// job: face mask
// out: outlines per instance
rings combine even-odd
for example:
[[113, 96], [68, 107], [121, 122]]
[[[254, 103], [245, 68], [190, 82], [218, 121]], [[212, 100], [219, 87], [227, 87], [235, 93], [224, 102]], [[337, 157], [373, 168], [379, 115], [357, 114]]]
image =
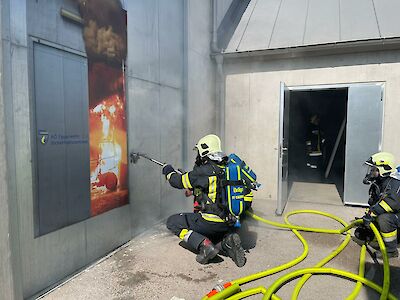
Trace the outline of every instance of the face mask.
[[196, 167], [197, 166], [201, 166], [203, 164], [203, 160], [200, 155], [198, 151], [195, 162]]

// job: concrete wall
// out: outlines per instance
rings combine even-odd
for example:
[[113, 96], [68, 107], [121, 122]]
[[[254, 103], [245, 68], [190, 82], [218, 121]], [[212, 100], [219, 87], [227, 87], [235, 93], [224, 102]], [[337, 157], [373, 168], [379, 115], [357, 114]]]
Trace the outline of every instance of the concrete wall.
[[[176, 167], [183, 167], [183, 160], [184, 100], [183, 96], [184, 82], [184, 7], [183, 2], [178, 0], [166, 1], [127, 1], [128, 17], [128, 38], [127, 81], [129, 125], [128, 146], [129, 151], [144, 152], [153, 157], [172, 164]], [[187, 201], [179, 191], [172, 189], [161, 174], [161, 167], [142, 159], [136, 164], [130, 166], [130, 180], [132, 228], [134, 235], [165, 218], [170, 214], [178, 211], [187, 206]]]
[[[190, 209], [191, 203], [179, 191], [172, 189], [161, 175], [161, 168], [144, 159], [129, 167], [130, 204], [38, 238], [34, 238], [34, 181], [32, 159], [32, 115], [31, 106], [33, 89], [31, 36], [47, 40], [56, 44], [80, 51], [84, 51], [80, 26], [63, 19], [59, 13], [61, 7], [77, 12], [72, 0], [40, 1], [6, 0], [1, 2], [7, 8], [2, 17], [3, 54], [4, 70], [2, 84], [5, 102], [5, 121], [7, 141], [7, 157], [0, 165], [2, 172], [5, 167], [4, 161], [9, 163], [7, 172], [9, 197], [1, 198], [0, 223], [0, 261], [6, 273], [10, 273], [9, 248], [15, 254], [12, 258], [16, 281], [16, 299], [30, 296], [71, 274], [127, 241], [136, 235], [175, 212]], [[215, 131], [214, 71], [213, 63], [209, 56], [212, 20], [210, 1], [148, 0], [142, 1], [124, 1], [128, 14], [128, 52], [126, 77], [128, 114], [128, 150], [143, 152], [179, 167], [193, 163], [193, 158], [186, 155], [200, 136]], [[10, 206], [11, 227], [7, 229], [7, 202]], [[13, 285], [12, 280], [0, 281], [0, 291], [3, 285]], [[7, 241], [7, 232], [11, 233], [11, 246]], [[4, 178], [0, 176], [0, 187], [4, 185]], [[5, 155], [4, 149], [0, 148], [1, 158]], [[0, 117], [0, 124], [5, 122]], [[7, 190], [1, 188], [2, 194]], [[0, 133], [4, 131], [0, 126]]]
[[189, 167], [193, 165], [195, 154], [192, 150], [196, 142], [203, 136], [207, 134], [216, 132], [216, 119], [215, 88], [215, 65], [210, 55], [210, 46], [212, 39], [212, 21], [213, 17], [212, 10], [212, 1], [205, 1], [189, 0], [187, 3], [187, 28], [187, 76], [187, 116], [186, 114], [187, 124], [186, 136], [187, 140], [187, 162]]
[[[22, 267], [20, 245], [20, 221], [19, 204], [17, 201], [17, 195], [21, 195], [24, 191], [19, 189], [19, 184], [25, 180], [24, 176], [28, 170], [24, 169], [24, 161], [20, 162], [16, 159], [25, 149], [19, 148], [20, 139], [29, 140], [29, 135], [27, 136], [23, 127], [27, 124], [20, 121], [19, 117], [25, 114], [27, 109], [19, 104], [18, 100], [24, 97], [28, 93], [26, 59], [26, 22], [24, 22], [25, 14], [25, 1], [2, 1], [2, 7], [1, 22], [2, 30], [1, 34], [2, 38], [2, 57], [3, 63], [1, 83], [4, 100], [4, 122], [5, 120], [6, 154], [7, 168], [7, 184], [8, 198], [9, 217], [10, 225], [9, 230], [11, 245], [12, 260], [14, 280], [14, 297], [21, 300], [23, 296], [22, 279]], [[0, 210], [1, 215], [8, 211]], [[14, 120], [18, 120], [17, 123], [14, 127]], [[21, 176], [17, 179], [17, 174]], [[20, 188], [25, 188], [22, 184]], [[27, 160], [31, 159], [28, 155]]]
[[241, 60], [226, 62], [224, 66], [226, 74], [226, 139], [227, 147], [242, 155], [259, 176], [259, 180], [263, 185], [263, 189], [257, 192], [256, 198], [276, 200], [277, 195], [278, 157], [280, 86], [280, 81], [285, 82], [289, 86], [366, 82], [381, 81], [385, 83], [383, 144], [381, 148], [385, 151], [392, 152], [400, 160], [400, 139], [398, 139], [398, 116], [400, 112], [399, 100], [400, 96], [400, 79], [398, 75], [400, 71], [400, 52], [395, 50], [390, 52], [378, 52], [290, 59], [270, 61], [260, 59], [256, 60]]
[[[5, 104], [5, 99], [3, 91], [3, 84], [0, 84], [0, 290], [4, 299], [14, 299], [16, 296], [16, 291], [14, 287], [14, 274], [12, 258], [12, 254], [10, 216], [9, 199], [7, 179], [7, 174], [8, 166], [6, 152], [6, 143], [7, 139], [6, 137]], [[3, 39], [1, 39], [0, 46], [0, 82], [2, 82], [4, 77], [3, 68], [3, 57], [2, 53], [3, 43]], [[3, 3], [0, 1], [0, 17], [3, 12]], [[3, 27], [0, 23], [0, 32], [2, 32]]]

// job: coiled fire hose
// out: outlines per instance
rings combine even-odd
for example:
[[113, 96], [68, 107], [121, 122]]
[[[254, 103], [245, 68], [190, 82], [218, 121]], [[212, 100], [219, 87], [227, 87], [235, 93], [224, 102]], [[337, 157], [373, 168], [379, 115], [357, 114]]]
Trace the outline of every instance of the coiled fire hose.
[[[281, 299], [275, 293], [286, 283], [298, 277], [302, 277], [295, 287], [292, 294], [291, 299], [296, 300], [301, 289], [308, 279], [314, 274], [336, 275], [357, 282], [354, 289], [346, 299], [351, 300], [356, 298], [361, 289], [362, 285], [366, 285], [381, 294], [380, 299], [382, 300], [386, 299], [393, 300], [398, 299], [389, 292], [390, 286], [390, 268], [385, 245], [381, 236], [375, 225], [371, 222], [370, 226], [378, 242], [383, 258], [383, 269], [384, 275], [382, 287], [364, 277], [366, 248], [365, 244], [361, 247], [360, 258], [359, 274], [356, 274], [342, 270], [330, 268], [323, 268], [324, 265], [335, 257], [347, 246], [350, 241], [351, 237], [349, 230], [363, 223], [362, 219], [355, 220], [349, 224], [342, 220], [338, 217], [331, 214], [315, 210], [298, 210], [287, 213], [284, 218], [285, 224], [264, 219], [248, 211], [247, 214], [256, 220], [278, 228], [286, 228], [291, 230], [301, 242], [303, 246], [303, 253], [293, 260], [279, 266], [246, 276], [224, 284], [221, 290], [212, 289], [202, 300], [236, 300], [258, 294], [263, 294], [263, 300], [277, 300]], [[262, 286], [241, 291], [240, 285], [277, 273], [295, 266], [306, 258], [308, 254], [308, 244], [299, 231], [333, 234], [346, 234], [346, 238], [336, 250], [316, 264], [313, 268], [300, 269], [287, 274], [279, 278], [268, 288]], [[292, 215], [303, 213], [316, 214], [324, 216], [335, 220], [344, 226], [342, 229], [309, 228], [290, 224], [288, 218]]]

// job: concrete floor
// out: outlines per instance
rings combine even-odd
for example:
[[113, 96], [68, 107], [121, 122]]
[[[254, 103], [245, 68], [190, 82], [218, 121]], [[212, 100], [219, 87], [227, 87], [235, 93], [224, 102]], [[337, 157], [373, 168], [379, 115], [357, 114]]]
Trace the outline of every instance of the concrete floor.
[[[194, 254], [179, 245], [179, 239], [168, 232], [163, 224], [159, 225], [132, 240], [128, 245], [108, 258], [96, 264], [45, 296], [44, 300], [61, 299], [109, 299], [122, 300], [133, 299], [137, 300], [160, 299], [200, 299], [218, 283], [222, 283], [274, 267], [287, 262], [302, 254], [302, 245], [291, 231], [277, 229], [250, 219], [247, 223], [248, 231], [243, 237], [245, 246], [249, 249], [247, 265], [239, 269], [229, 258], [220, 257], [208, 265], [201, 265], [196, 262]], [[299, 299], [343, 299], [351, 293], [355, 283], [338, 277], [323, 275], [314, 275], [306, 284], [301, 291]], [[311, 267], [337, 247], [344, 238], [343, 236], [311, 233], [303, 233], [310, 246], [309, 255], [304, 261], [290, 270]], [[345, 207], [340, 204], [318, 203], [296, 201], [292, 198], [286, 208], [286, 212], [299, 209], [317, 209], [334, 214], [346, 221], [353, 220], [355, 216], [363, 216], [364, 208]], [[326, 266], [358, 273], [359, 246], [351, 241], [344, 251]], [[336, 222], [320, 216], [296, 215], [289, 218], [293, 224], [317, 227], [334, 228], [340, 227]], [[265, 218], [276, 221], [282, 221], [282, 217], [276, 217], [274, 213], [276, 205], [275, 201], [267, 201], [256, 199], [254, 205], [255, 213]], [[391, 292], [400, 298], [400, 259], [393, 259], [391, 263]], [[366, 277], [380, 284], [382, 280], [381, 266], [377, 265], [368, 257], [366, 267]], [[278, 278], [290, 271], [286, 271], [243, 285], [242, 290], [262, 285], [268, 287]], [[277, 294], [284, 299], [288, 299], [297, 281], [293, 281], [281, 288]], [[363, 288], [357, 299], [379, 299], [379, 295], [368, 288]], [[261, 294], [250, 299], [262, 299]]]
[[[341, 205], [342, 201], [338, 192], [335, 184], [319, 183], [297, 182], [293, 182], [290, 190], [289, 199], [290, 202], [296, 201], [305, 202], [325, 204]], [[312, 193], [309, 192], [312, 191]]]

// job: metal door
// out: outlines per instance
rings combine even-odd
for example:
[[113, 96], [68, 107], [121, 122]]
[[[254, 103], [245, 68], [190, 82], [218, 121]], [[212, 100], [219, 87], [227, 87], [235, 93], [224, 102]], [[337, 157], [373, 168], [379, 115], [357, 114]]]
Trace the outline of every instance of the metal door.
[[363, 166], [364, 161], [368, 159], [373, 154], [381, 150], [382, 127], [383, 101], [382, 100], [383, 90], [383, 84], [362, 84], [350, 86], [348, 92], [347, 118], [346, 135], [345, 166], [344, 191], [344, 204], [368, 206], [368, 186], [362, 183], [366, 170]]
[[87, 65], [86, 58], [78, 55], [38, 43], [34, 43], [34, 77], [36, 137], [36, 165], [37, 207], [36, 236], [45, 234], [86, 219], [90, 217], [90, 178], [88, 128], [89, 124], [88, 115], [88, 94]]
[[290, 91], [286, 85], [281, 81], [280, 90], [281, 88], [280, 97], [280, 112], [279, 135], [279, 145], [278, 150], [279, 154], [278, 173], [278, 197], [276, 213], [278, 215], [282, 215], [286, 205], [288, 198], [288, 158], [289, 136], [289, 115], [290, 95]]

